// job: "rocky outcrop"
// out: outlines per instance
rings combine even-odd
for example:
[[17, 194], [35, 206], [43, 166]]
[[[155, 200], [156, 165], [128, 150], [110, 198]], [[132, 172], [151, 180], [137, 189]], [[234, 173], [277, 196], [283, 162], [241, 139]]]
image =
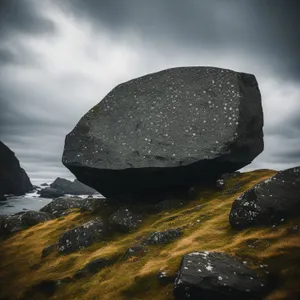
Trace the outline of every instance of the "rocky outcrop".
[[59, 191], [64, 194], [79, 195], [92, 195], [96, 193], [97, 193], [97, 191], [85, 185], [76, 179], [73, 181], [58, 177], [54, 182], [50, 184], [50, 187], [55, 189]]
[[263, 299], [262, 295], [264, 290], [264, 281], [252, 270], [236, 259], [223, 253], [209, 252], [193, 252], [183, 256], [181, 263], [174, 285], [174, 295], [176, 299], [181, 300], [187, 299], [190, 300], [207, 299], [238, 300], [243, 299], [248, 300], [259, 299]]
[[107, 197], [129, 194], [142, 195], [185, 188], [204, 181], [216, 180], [224, 173], [230, 173], [250, 163], [263, 149], [263, 118], [260, 93], [256, 79], [253, 75], [212, 67], [180, 67], [166, 70], [131, 80], [116, 87], [98, 104], [89, 111], [66, 137], [62, 161], [65, 166], [82, 182], [94, 188]]
[[29, 178], [24, 169], [21, 168], [19, 161], [15, 155], [5, 144], [0, 141], [0, 198], [4, 198], [4, 195], [7, 194], [22, 195], [28, 192], [33, 188]]
[[61, 197], [53, 200], [42, 208], [40, 210], [41, 212], [45, 212], [51, 214], [52, 216], [57, 218], [66, 215], [71, 212], [72, 209], [82, 209], [86, 210], [91, 209], [93, 208], [92, 204], [98, 200], [99, 199], [87, 199], [77, 198], [65, 197]]
[[259, 183], [244, 193], [235, 200], [232, 207], [229, 220], [232, 227], [237, 228], [243, 228], [266, 225], [272, 225], [286, 220], [294, 216], [300, 216], [299, 212], [300, 208], [300, 167], [296, 167], [279, 172], [272, 177]]
[[45, 188], [40, 191], [39, 190], [40, 197], [47, 198], [56, 198], [64, 196], [64, 195], [65, 194], [60, 191], [56, 189], [52, 188]]
[[0, 236], [6, 236], [35, 225], [39, 223], [47, 221], [52, 219], [51, 215], [47, 213], [43, 212], [38, 212], [29, 210], [29, 211], [19, 213], [7, 216], [4, 217], [1, 223], [0, 234]]
[[154, 232], [149, 235], [142, 243], [144, 245], [163, 244], [167, 244], [172, 242], [177, 239], [181, 237], [182, 235], [183, 234], [181, 229], [169, 229], [164, 231], [158, 232]]
[[105, 231], [104, 224], [101, 218], [97, 216], [97, 218], [86, 223], [71, 230], [64, 233], [59, 239], [58, 244], [58, 248], [61, 253], [71, 253], [78, 250], [89, 246], [96, 242], [101, 240], [103, 238]]

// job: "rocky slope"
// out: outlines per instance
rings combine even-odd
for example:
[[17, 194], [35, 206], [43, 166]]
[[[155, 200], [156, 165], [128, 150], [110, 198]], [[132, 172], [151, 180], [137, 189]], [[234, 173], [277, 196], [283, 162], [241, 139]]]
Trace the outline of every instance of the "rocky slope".
[[22, 195], [30, 191], [33, 187], [28, 176], [25, 171], [25, 170], [20, 167], [19, 161], [15, 155], [5, 144], [0, 141], [0, 200], [7, 194]]
[[[277, 223], [243, 230], [233, 228], [228, 221], [235, 200], [258, 183], [272, 177], [277, 172], [269, 170], [261, 170], [227, 177], [214, 188], [195, 187], [193, 194], [165, 200], [155, 205], [144, 204], [134, 205], [117, 203], [102, 199], [97, 200], [74, 200], [69, 204], [68, 200], [56, 200], [43, 211], [51, 216], [51, 219], [19, 232], [0, 242], [0, 299], [81, 299], [128, 300], [136, 299], [151, 300], [198, 299], [205, 297], [209, 299], [263, 299], [268, 300], [299, 299], [300, 295], [299, 281], [300, 245], [300, 213]], [[199, 278], [206, 281], [205, 287]]]

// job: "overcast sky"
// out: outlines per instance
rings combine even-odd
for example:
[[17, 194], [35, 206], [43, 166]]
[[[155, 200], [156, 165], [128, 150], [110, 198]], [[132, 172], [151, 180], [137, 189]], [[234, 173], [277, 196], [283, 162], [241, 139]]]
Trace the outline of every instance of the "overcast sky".
[[0, 0], [0, 139], [14, 151], [33, 182], [51, 181], [60, 176], [72, 178], [71, 174], [60, 164], [65, 135], [71, 131], [82, 115], [98, 102], [116, 85], [132, 78], [171, 67], [193, 65], [217, 66], [255, 74], [259, 83], [262, 95], [265, 120], [265, 150], [247, 169], [265, 168], [281, 169], [300, 164], [300, 0], [126, 0]]

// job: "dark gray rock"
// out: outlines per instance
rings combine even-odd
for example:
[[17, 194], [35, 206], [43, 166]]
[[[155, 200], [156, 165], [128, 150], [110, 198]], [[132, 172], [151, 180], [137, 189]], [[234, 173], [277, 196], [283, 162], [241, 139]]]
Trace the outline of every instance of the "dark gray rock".
[[40, 197], [47, 198], [56, 198], [64, 196], [64, 193], [56, 189], [52, 188], [45, 188], [43, 189], [39, 192], [40, 196]]
[[0, 141], [0, 198], [4, 199], [4, 195], [9, 194], [22, 195], [32, 190], [32, 185], [29, 178], [24, 169], [21, 168], [19, 161], [15, 155], [5, 144]]
[[139, 226], [142, 222], [142, 220], [140, 216], [130, 211], [129, 209], [124, 208], [118, 210], [113, 214], [109, 217], [109, 222], [113, 230], [117, 230], [126, 233], [135, 229], [139, 227]]
[[167, 273], [167, 272], [162, 271], [157, 274], [157, 280], [162, 284], [169, 284], [174, 282], [175, 278], [175, 276], [173, 276]]
[[138, 196], [153, 193], [178, 190], [203, 182], [218, 179], [221, 174], [235, 171], [250, 163], [263, 149], [263, 118], [260, 93], [255, 76], [218, 68], [206, 67], [182, 67], [162, 71], [131, 80], [116, 87], [98, 104], [87, 113], [67, 136], [62, 160], [64, 165], [82, 182], [94, 188], [107, 198], [122, 194], [134, 194]]
[[47, 183], [42, 183], [41, 185], [42, 187], [46, 187], [50, 185]]
[[96, 193], [97, 193], [97, 191], [88, 186], [87, 186], [80, 182], [76, 179], [73, 181], [58, 177], [54, 182], [50, 184], [50, 187], [55, 189], [63, 193], [63, 194], [80, 195], [92, 195]]
[[295, 216], [300, 216], [300, 167], [296, 167], [279, 172], [272, 177], [259, 183], [244, 193], [235, 200], [232, 207], [229, 220], [232, 227], [237, 228], [245, 228], [254, 226], [271, 225], [284, 221]]
[[41, 256], [43, 258], [47, 257], [48, 256], [54, 252], [58, 250], [58, 245], [56, 242], [55, 244], [51, 244], [51, 245], [43, 249]]
[[52, 219], [51, 215], [47, 213], [34, 211], [28, 210], [30, 211], [22, 212], [18, 213], [7, 216], [2, 220], [2, 224], [1, 228], [0, 235], [6, 236], [35, 225], [39, 223], [47, 221]]
[[96, 201], [96, 199], [84, 199], [76, 197], [61, 197], [53, 200], [42, 208], [39, 210], [42, 212], [46, 212], [57, 218], [68, 214], [71, 210], [76, 208], [81, 209], [85, 207], [90, 207], [92, 206], [92, 202]]
[[69, 231], [64, 233], [59, 239], [58, 244], [58, 248], [60, 252], [65, 254], [70, 253], [89, 246], [96, 242], [101, 240], [105, 233], [104, 223], [103, 223], [101, 218], [97, 216], [97, 218], [88, 222]]
[[83, 278], [83, 277], [95, 274], [106, 267], [111, 266], [115, 261], [115, 259], [101, 258], [99, 258], [92, 261], [87, 264], [73, 276], [75, 277], [73, 278], [78, 279]]
[[183, 233], [181, 229], [170, 229], [168, 230], [167, 230], [159, 232], [154, 232], [149, 235], [142, 243], [144, 245], [163, 244], [167, 244], [172, 242], [182, 236]]
[[205, 299], [224, 300], [238, 300], [243, 299], [247, 300], [254, 299], [263, 299], [263, 295], [265, 284], [263, 280], [252, 270], [236, 259], [223, 253], [209, 252], [195, 252], [184, 255], [174, 284], [174, 295], [176, 299], [182, 300], [186, 299], [191, 300]]

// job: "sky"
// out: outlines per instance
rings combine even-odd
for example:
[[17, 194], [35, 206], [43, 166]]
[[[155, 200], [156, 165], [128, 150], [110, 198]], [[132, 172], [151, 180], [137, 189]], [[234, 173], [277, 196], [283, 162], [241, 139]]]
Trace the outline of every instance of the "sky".
[[264, 129], [265, 150], [245, 170], [265, 168], [280, 170], [300, 164], [300, 0], [294, 0], [120, 0], [0, 0], [0, 139], [14, 151], [33, 183], [50, 182], [57, 177], [74, 178], [61, 162], [65, 135], [70, 132], [82, 116], [105, 96], [117, 84], [145, 74], [176, 66], [210, 66], [221, 67], [254, 74], [258, 81], [262, 96], [265, 124]]

